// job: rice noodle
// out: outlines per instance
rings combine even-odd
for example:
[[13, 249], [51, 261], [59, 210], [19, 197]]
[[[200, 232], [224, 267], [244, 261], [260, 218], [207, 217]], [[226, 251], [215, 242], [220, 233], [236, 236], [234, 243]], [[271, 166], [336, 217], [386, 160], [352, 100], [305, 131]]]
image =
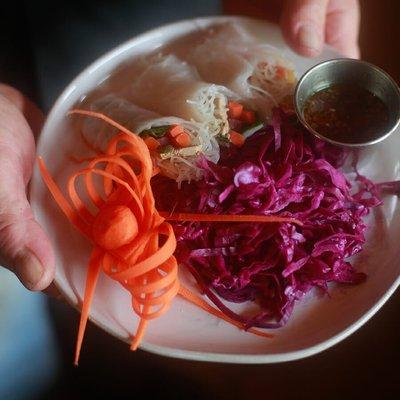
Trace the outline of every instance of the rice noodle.
[[[102, 112], [130, 130], [136, 133], [140, 133], [144, 130], [160, 126], [178, 124], [182, 126], [189, 135], [193, 146], [200, 146], [201, 149], [199, 153], [203, 155], [209, 160], [213, 162], [218, 162], [219, 158], [219, 146], [217, 140], [210, 136], [205, 124], [192, 121], [188, 121], [177, 117], [162, 117], [156, 113], [139, 107], [125, 99], [114, 94], [110, 94], [100, 98], [91, 104], [90, 109], [94, 111]], [[197, 164], [198, 156], [182, 157], [178, 155], [174, 155], [169, 158], [163, 160], [158, 158], [157, 162], [163, 174], [176, 180], [179, 184], [183, 181], [199, 180], [202, 176], [202, 170], [198, 168]], [[104, 152], [107, 144], [111, 138], [118, 133], [116, 129], [110, 126], [104, 124], [100, 121], [92, 118], [84, 118], [81, 128], [84, 139], [93, 147]]]
[[271, 116], [272, 108], [277, 105], [294, 90], [295, 81], [294, 68], [292, 64], [282, 56], [280, 50], [270, 45], [261, 44], [245, 30], [243, 26], [237, 23], [226, 23], [210, 30], [206, 34], [205, 40], [199, 45], [182, 55], [188, 62], [196, 67], [200, 75], [204, 80], [225, 86], [239, 95], [244, 102], [254, 109], [258, 111], [261, 116], [267, 117]]
[[173, 115], [189, 121], [194, 121], [205, 124], [212, 136], [228, 133], [227, 112], [227, 95], [231, 94], [229, 90], [218, 85], [203, 82], [194, 67], [172, 55], [149, 58], [149, 65], [135, 80], [130, 88], [129, 97], [135, 104], [165, 116]]

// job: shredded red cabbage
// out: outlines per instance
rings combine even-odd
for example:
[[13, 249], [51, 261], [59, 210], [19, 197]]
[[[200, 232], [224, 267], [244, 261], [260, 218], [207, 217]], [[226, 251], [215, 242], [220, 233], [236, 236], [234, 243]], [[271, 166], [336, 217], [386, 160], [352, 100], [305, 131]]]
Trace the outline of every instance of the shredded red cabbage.
[[[345, 161], [349, 153], [312, 137], [299, 124], [295, 116], [276, 109], [272, 123], [248, 138], [242, 148], [230, 147], [223, 149], [218, 165], [203, 159], [199, 163], [204, 172], [204, 180], [185, 184], [179, 190], [174, 180], [156, 176], [153, 184], [159, 210], [213, 214], [275, 214], [297, 218], [304, 223], [303, 227], [287, 223], [221, 223], [175, 222], [173, 226], [178, 241], [177, 254], [179, 262], [190, 270], [205, 295], [227, 315], [251, 327], [276, 328], [285, 324], [290, 316], [295, 303], [314, 287], [327, 291], [329, 282], [356, 284], [365, 280], [366, 275], [354, 269], [348, 258], [360, 252], [365, 242], [366, 225], [363, 220], [371, 208], [381, 204], [380, 191], [399, 192], [400, 182], [393, 182], [375, 185], [356, 171], [355, 175], [359, 188], [354, 194], [353, 186], [339, 169]], [[221, 298], [236, 303], [255, 301], [261, 309], [255, 316], [240, 316], [222, 303]]]

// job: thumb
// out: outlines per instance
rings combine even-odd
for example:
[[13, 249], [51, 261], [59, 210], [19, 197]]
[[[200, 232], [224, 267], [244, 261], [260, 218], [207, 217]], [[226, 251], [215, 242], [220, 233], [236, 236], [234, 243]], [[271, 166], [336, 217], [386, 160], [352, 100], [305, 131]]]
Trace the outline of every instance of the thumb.
[[[39, 225], [34, 219], [26, 194], [26, 189], [31, 176], [35, 155], [35, 145], [32, 131], [25, 116], [33, 115], [37, 118], [37, 109], [32, 111], [31, 103], [20, 101], [24, 97], [20, 94], [14, 98], [10, 93], [10, 88], [0, 85], [0, 264], [12, 270], [27, 288], [33, 290], [42, 290], [50, 284], [54, 276], [54, 258], [49, 240]], [[11, 89], [12, 94], [17, 92]]]
[[316, 56], [321, 52], [325, 39], [325, 28], [327, 8], [329, 0], [289, 0], [285, 2], [282, 14], [281, 21], [282, 32], [287, 42], [295, 51], [304, 56]]

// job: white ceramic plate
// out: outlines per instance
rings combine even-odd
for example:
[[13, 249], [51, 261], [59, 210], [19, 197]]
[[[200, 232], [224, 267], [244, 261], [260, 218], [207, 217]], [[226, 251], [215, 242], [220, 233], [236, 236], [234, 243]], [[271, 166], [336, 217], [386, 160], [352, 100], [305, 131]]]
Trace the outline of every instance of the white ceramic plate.
[[[361, 285], [333, 287], [329, 296], [319, 298], [313, 294], [298, 304], [292, 317], [286, 326], [276, 331], [276, 338], [269, 340], [245, 333], [209, 315], [178, 297], [174, 301], [171, 308], [165, 315], [151, 322], [141, 348], [145, 350], [163, 355], [188, 359], [238, 363], [272, 363], [297, 359], [317, 353], [339, 342], [360, 327], [380, 308], [399, 285], [399, 249], [397, 241], [400, 236], [400, 213], [397, 197], [386, 198], [384, 206], [371, 215], [368, 245], [355, 262], [358, 268], [368, 273], [368, 280]], [[71, 118], [65, 118], [66, 113], [76, 101], [91, 90], [122, 62], [138, 54], [160, 47], [164, 42], [177, 38], [198, 28], [224, 21], [233, 17], [212, 17], [180, 22], [162, 27], [139, 36], [116, 48], [98, 60], [81, 73], [64, 91], [49, 114], [38, 145], [38, 154], [44, 157], [49, 168], [61, 187], [65, 187], [66, 178], [73, 167], [65, 155], [77, 145], [71, 126]], [[56, 284], [71, 304], [79, 308], [84, 288], [86, 266], [90, 249], [88, 242], [69, 224], [52, 200], [36, 169], [32, 180], [31, 199], [35, 215], [52, 239], [57, 256]], [[128, 342], [137, 325], [137, 319], [131, 308], [129, 295], [120, 285], [102, 275], [97, 288], [91, 311], [91, 320], [111, 334]], [[392, 137], [376, 147], [364, 159], [361, 171], [377, 181], [400, 178], [399, 148], [400, 136], [398, 131]], [[267, 42], [281, 49], [295, 64], [299, 75], [317, 62], [337, 57], [335, 52], [326, 48], [321, 56], [315, 59], [302, 58], [290, 51], [284, 43], [277, 26], [255, 20], [239, 18]]]

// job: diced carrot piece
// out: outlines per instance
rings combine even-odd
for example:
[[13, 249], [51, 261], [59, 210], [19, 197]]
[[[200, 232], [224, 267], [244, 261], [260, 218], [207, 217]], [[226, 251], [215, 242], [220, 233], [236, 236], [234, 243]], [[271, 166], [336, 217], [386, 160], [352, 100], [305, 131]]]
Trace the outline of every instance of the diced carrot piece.
[[191, 145], [191, 140], [189, 135], [187, 132], [183, 132], [176, 137], [172, 139], [171, 140], [174, 146], [184, 148], [182, 147], [187, 147]]
[[229, 102], [228, 103], [228, 114], [229, 118], [235, 119], [239, 119], [243, 111], [243, 105], [239, 103], [231, 101]]
[[254, 111], [248, 110], [243, 110], [243, 111], [240, 117], [240, 120], [247, 124], [251, 125], [251, 124], [255, 123], [256, 119], [256, 117]]
[[156, 139], [150, 136], [149, 136], [145, 138], [144, 141], [146, 145], [150, 151], [156, 150], [161, 145], [159, 141]]
[[243, 145], [245, 141], [245, 137], [241, 134], [235, 131], [231, 130], [229, 133], [229, 136], [231, 143], [238, 147], [244, 146]]
[[180, 125], [171, 125], [170, 129], [168, 130], [167, 135], [171, 138], [175, 138], [184, 132], [184, 130], [182, 126]]
[[276, 69], [276, 78], [281, 79], [285, 78], [286, 74], [286, 70], [287, 71], [284, 67], [280, 66], [277, 66]]

